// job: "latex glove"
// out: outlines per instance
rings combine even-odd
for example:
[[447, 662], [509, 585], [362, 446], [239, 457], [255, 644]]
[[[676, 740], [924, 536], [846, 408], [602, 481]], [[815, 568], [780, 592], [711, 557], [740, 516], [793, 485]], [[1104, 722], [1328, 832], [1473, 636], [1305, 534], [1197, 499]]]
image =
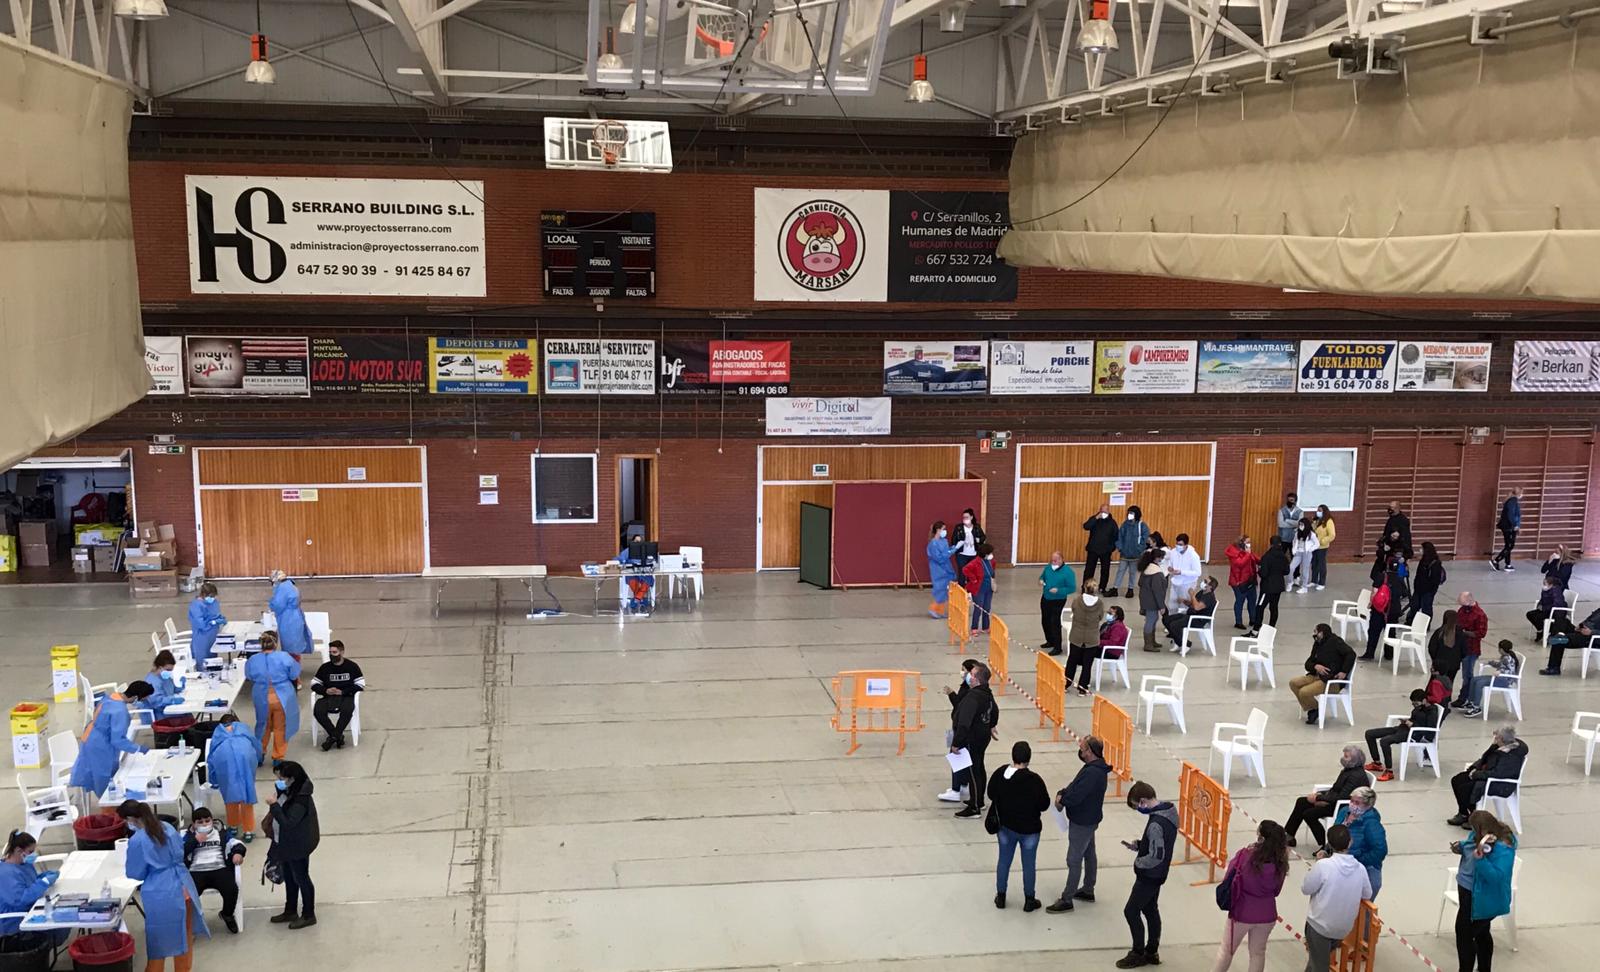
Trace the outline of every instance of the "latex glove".
[[53, 886], [59, 878], [60, 872], [56, 870], [49, 870], [41, 873], [40, 877], [49, 886]]

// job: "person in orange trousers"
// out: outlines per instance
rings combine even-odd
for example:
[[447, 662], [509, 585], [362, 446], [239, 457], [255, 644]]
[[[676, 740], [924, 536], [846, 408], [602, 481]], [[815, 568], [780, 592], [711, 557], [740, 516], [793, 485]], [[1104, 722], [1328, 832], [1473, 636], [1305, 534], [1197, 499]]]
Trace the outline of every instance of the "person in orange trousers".
[[149, 804], [126, 799], [115, 812], [132, 826], [126, 850], [125, 875], [132, 880], [142, 882], [140, 893], [145, 919], [146, 972], [164, 972], [167, 958], [172, 958], [175, 972], [190, 972], [194, 933], [209, 934], [198, 908], [199, 894], [184, 863], [182, 838], [172, 826], [160, 820]]
[[271, 754], [275, 764], [286, 757], [288, 740], [299, 731], [299, 708], [295, 687], [302, 670], [299, 661], [279, 649], [277, 636], [271, 632], [264, 632], [261, 639], [261, 651], [248, 660], [244, 676], [253, 682], [252, 696], [256, 715], [256, 734], [265, 749], [268, 739], [272, 739]]

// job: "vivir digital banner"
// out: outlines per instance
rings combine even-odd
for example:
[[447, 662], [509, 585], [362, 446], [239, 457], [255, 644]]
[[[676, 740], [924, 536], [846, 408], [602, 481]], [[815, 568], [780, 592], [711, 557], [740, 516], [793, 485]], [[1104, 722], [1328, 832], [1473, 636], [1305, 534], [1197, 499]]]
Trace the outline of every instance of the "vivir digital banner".
[[884, 342], [884, 393], [891, 395], [982, 395], [988, 393], [988, 345], [986, 341], [950, 342], [917, 341], [913, 342]]
[[1233, 341], [1200, 341], [1196, 374], [1196, 391], [1200, 393], [1293, 393], [1297, 386], [1297, 345], [1295, 341], [1273, 340], [1237, 340]]
[[350, 295], [481, 297], [486, 294], [482, 181], [188, 175], [185, 180], [191, 291], [197, 294]]
[[431, 337], [428, 342], [427, 363], [428, 391], [439, 394], [490, 394], [537, 395], [537, 343], [527, 338], [477, 338]]
[[308, 339], [304, 337], [230, 337], [188, 336], [186, 340], [185, 365], [188, 392], [194, 396], [243, 396], [310, 397]]
[[1396, 390], [1405, 391], [1487, 392], [1492, 342], [1419, 341], [1399, 341], [1396, 371]]
[[891, 428], [892, 398], [797, 398], [783, 397], [766, 399], [766, 434], [770, 436], [854, 436], [889, 435]]
[[1512, 371], [1512, 392], [1600, 392], [1600, 341], [1515, 341]]
[[1195, 392], [1195, 368], [1197, 341], [1097, 341], [1094, 392], [1098, 394], [1186, 394]]
[[314, 393], [382, 394], [425, 393], [428, 389], [423, 340], [397, 337], [340, 337], [311, 339], [311, 386]]
[[1377, 340], [1300, 341], [1298, 392], [1307, 393], [1388, 393], [1394, 390], [1396, 367], [1396, 342]]
[[1094, 341], [1010, 341], [996, 340], [991, 342], [990, 393], [996, 395], [1033, 395], [1090, 394], [1093, 386]]
[[664, 344], [658, 374], [660, 390], [663, 394], [739, 395], [743, 396], [788, 395], [790, 386], [791, 344], [787, 341], [669, 341]]
[[580, 394], [651, 395], [655, 393], [656, 345], [655, 340], [613, 339], [547, 339], [544, 344], [545, 392], [554, 395]]
[[181, 336], [157, 336], [145, 335], [145, 364], [151, 379], [148, 395], [183, 395], [185, 390], [184, 373], [184, 342]]
[[1017, 295], [1017, 271], [997, 256], [998, 242], [1009, 224], [1008, 193], [987, 191], [959, 192], [890, 191], [887, 298], [897, 302], [1013, 302]]

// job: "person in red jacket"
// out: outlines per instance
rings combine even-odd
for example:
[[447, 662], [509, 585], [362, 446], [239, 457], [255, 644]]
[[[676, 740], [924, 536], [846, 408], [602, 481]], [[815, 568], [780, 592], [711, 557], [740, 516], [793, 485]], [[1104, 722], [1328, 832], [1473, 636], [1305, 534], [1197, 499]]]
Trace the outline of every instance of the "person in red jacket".
[[963, 585], [971, 597], [972, 602], [971, 633], [974, 638], [990, 629], [990, 615], [994, 586], [993, 547], [985, 542], [977, 545], [977, 556], [962, 568]]
[[1470, 592], [1464, 591], [1458, 596], [1457, 626], [1466, 636], [1466, 651], [1462, 663], [1462, 686], [1459, 697], [1450, 704], [1452, 708], [1465, 708], [1469, 702], [1468, 693], [1474, 671], [1480, 656], [1482, 639], [1488, 634], [1488, 620], [1487, 615]]
[[[1245, 631], [1259, 624], [1257, 600], [1257, 571], [1260, 559], [1251, 549], [1251, 539], [1247, 536], [1241, 536], [1224, 551], [1230, 565], [1228, 582], [1235, 595], [1234, 607], [1235, 629]], [[1245, 623], [1244, 612], [1247, 608], [1250, 612], [1249, 625]]]

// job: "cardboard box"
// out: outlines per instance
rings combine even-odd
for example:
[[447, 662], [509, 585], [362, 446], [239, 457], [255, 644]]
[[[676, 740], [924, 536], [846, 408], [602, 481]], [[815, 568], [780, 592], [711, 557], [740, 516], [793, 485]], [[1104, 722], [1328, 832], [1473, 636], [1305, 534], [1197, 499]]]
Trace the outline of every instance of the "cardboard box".
[[98, 572], [113, 572], [115, 565], [117, 551], [114, 546], [91, 546], [90, 548], [95, 569]]
[[25, 520], [18, 524], [19, 545], [25, 546], [49, 546], [53, 547], [57, 539], [57, 523], [52, 520]]
[[43, 544], [23, 544], [20, 548], [20, 564], [24, 567], [47, 567], [51, 565], [53, 545]]
[[130, 595], [135, 597], [158, 596], [176, 597], [177, 593], [177, 570], [158, 570], [130, 571], [128, 577]]
[[82, 573], [93, 573], [94, 565], [90, 546], [74, 546], [71, 551], [71, 561], [73, 572]]
[[170, 558], [171, 562], [175, 563], [177, 555], [177, 548], [175, 540], [164, 540], [162, 541], [147, 541], [142, 545], [145, 553], [160, 553]]
[[159, 540], [160, 538], [156, 521], [150, 520], [139, 520], [137, 523], [137, 531], [138, 537], [142, 540]]
[[158, 537], [160, 541], [175, 541], [175, 529], [173, 525], [169, 524], [159, 524], [157, 528]]
[[126, 553], [124, 564], [129, 573], [159, 571], [170, 566], [169, 558], [159, 553], [149, 553], [133, 550]]

